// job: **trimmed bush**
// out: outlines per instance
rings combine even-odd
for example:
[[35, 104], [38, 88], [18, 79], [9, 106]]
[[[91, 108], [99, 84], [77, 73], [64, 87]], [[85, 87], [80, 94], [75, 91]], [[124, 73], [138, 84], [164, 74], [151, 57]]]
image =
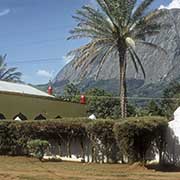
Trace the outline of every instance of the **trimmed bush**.
[[147, 151], [154, 142], [157, 142], [158, 139], [158, 143], [157, 148], [161, 149], [161, 154], [162, 152], [163, 144], [165, 140], [165, 135], [166, 129], [168, 125], [167, 121], [163, 118], [157, 117], [144, 117], [142, 118], [129, 118], [126, 120], [120, 123], [116, 123], [114, 127], [114, 130], [118, 146], [119, 146], [121, 153], [125, 155], [128, 159], [128, 162], [134, 162], [138, 161], [145, 162], [145, 158], [146, 154]]
[[97, 120], [99, 121], [94, 121], [86, 125], [86, 130], [89, 138], [92, 144], [93, 152], [92, 154], [94, 163], [95, 162], [97, 162], [97, 157], [98, 159], [98, 161], [103, 163], [106, 156], [107, 160], [107, 162], [116, 162], [117, 154], [117, 147], [115, 138], [113, 130], [113, 128], [115, 121], [109, 120]]
[[41, 140], [52, 141], [61, 146], [62, 142], [67, 145], [67, 152], [69, 157], [71, 157], [71, 144], [72, 140], [77, 139], [81, 144], [83, 154], [82, 157], [84, 157], [85, 149], [84, 140], [89, 143], [92, 148], [92, 162], [105, 162], [105, 158], [109, 162], [116, 162], [123, 154], [128, 158], [129, 162], [141, 161], [145, 162], [145, 156], [147, 151], [151, 145], [156, 143], [161, 158], [165, 142], [165, 134], [167, 125], [167, 121], [163, 118], [157, 117], [146, 117], [142, 118], [129, 118], [125, 120], [121, 120], [117, 121], [113, 120], [97, 120], [93, 121], [82, 118], [70, 119], [51, 120], [41, 121], [25, 121], [21, 122], [11, 121], [0, 121], [0, 155], [28, 155], [28, 147], [27, 145], [29, 141], [37, 139]]
[[45, 152], [50, 145], [48, 142], [49, 141], [37, 139], [36, 140], [32, 140], [27, 142], [27, 146], [30, 153], [31, 153], [37, 158], [41, 161], [43, 159]]
[[86, 132], [84, 124], [86, 121], [85, 119], [83, 124], [81, 121], [83, 120], [77, 119], [80, 121], [78, 122], [74, 120], [68, 119], [67, 121], [65, 120], [33, 121], [25, 121], [21, 122], [11, 121], [4, 121], [0, 122], [0, 154], [3, 155], [28, 155], [27, 142], [33, 139], [41, 139], [49, 141], [53, 139], [55, 141], [60, 144], [63, 141], [70, 141], [73, 137], [82, 139], [86, 136]]

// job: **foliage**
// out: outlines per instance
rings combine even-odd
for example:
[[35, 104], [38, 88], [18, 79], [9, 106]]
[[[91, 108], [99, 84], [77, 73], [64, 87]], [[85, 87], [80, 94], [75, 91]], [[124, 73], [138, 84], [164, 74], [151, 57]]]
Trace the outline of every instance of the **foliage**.
[[[97, 118], [104, 118], [104, 119], [108, 118], [117, 119], [120, 117], [120, 110], [119, 106], [120, 104], [119, 99], [115, 98], [112, 97], [112, 94], [102, 89], [97, 88], [93, 88], [88, 90], [84, 93], [86, 97], [87, 108], [86, 108], [89, 115], [94, 113]], [[80, 97], [81, 96], [77, 95], [69, 99], [69, 96], [65, 97], [59, 97], [59, 98], [64, 101], [77, 102], [77, 104], [80, 100]], [[131, 116], [135, 116], [136, 114], [135, 107], [129, 104], [128, 105], [128, 109], [127, 113], [128, 117]]]
[[18, 69], [15, 67], [9, 68], [7, 67], [7, 63], [5, 61], [7, 55], [2, 56], [1, 54], [0, 56], [0, 79], [6, 81], [17, 82], [21, 82], [21, 76], [22, 74], [20, 72], [16, 71]]
[[102, 89], [97, 88], [93, 88], [88, 90], [84, 93], [88, 96], [104, 96], [109, 97], [113, 95], [111, 94], [106, 91]]
[[94, 121], [90, 123], [86, 126], [87, 133], [90, 140], [94, 149], [93, 156], [93, 160], [97, 162], [96, 158], [98, 157], [98, 154], [101, 154], [100, 160], [103, 164], [105, 156], [107, 156], [107, 161], [110, 162], [116, 162], [118, 157], [117, 156], [118, 147], [117, 146], [113, 130], [114, 122], [115, 121], [108, 120], [105, 120], [101, 121]]
[[118, 100], [117, 102], [115, 99], [111, 98], [112, 95], [104, 90], [103, 89], [93, 88], [85, 92], [85, 93], [88, 97], [87, 106], [87, 112], [90, 116], [90, 114], [96, 114], [94, 115], [98, 118], [108, 118], [113, 117], [118, 118], [119, 116]]
[[162, 99], [161, 105], [163, 113], [163, 114], [169, 118], [173, 115], [173, 113], [176, 109], [179, 105], [180, 107], [180, 83], [179, 83], [175, 81], [173, 82], [171, 82], [168, 87], [164, 90], [163, 97], [163, 101]]
[[[99, 120], [93, 121], [86, 119], [81, 118], [67, 119], [54, 120], [38, 121], [29, 121], [19, 122], [9, 121], [5, 120], [0, 122], [0, 155], [26, 155], [29, 153], [28, 148], [29, 144], [33, 144], [33, 146], [37, 147], [37, 154], [40, 159], [44, 151], [40, 149], [38, 150], [39, 145], [41, 145], [41, 140], [45, 140], [46, 144], [52, 140], [58, 144], [61, 145], [62, 142], [66, 143], [67, 147], [69, 148], [68, 155], [71, 156], [71, 150], [70, 152], [71, 143], [73, 139], [77, 140], [78, 139], [81, 143], [86, 139], [88, 146], [92, 147], [93, 157], [93, 162], [104, 162], [105, 156], [106, 156], [109, 162], [114, 162], [118, 160], [120, 156], [125, 155], [128, 157], [130, 162], [139, 161], [144, 161], [146, 152], [149, 147], [150, 147], [154, 142], [162, 155], [165, 142], [165, 135], [167, 124], [163, 117], [145, 117], [143, 118], [129, 118], [126, 120], [121, 119], [121, 123], [118, 121], [108, 119], [106, 120]], [[82, 144], [83, 153], [85, 146]]]
[[139, 6], [137, 6], [137, 1], [133, 0], [129, 1], [130, 0], [96, 0], [98, 5], [100, 9], [96, 9], [92, 7], [88, 6], [83, 6], [82, 9], [78, 10], [74, 18], [78, 23], [77, 27], [72, 30], [70, 39], [87, 38], [91, 40], [85, 45], [80, 47], [69, 53], [70, 56], [74, 56], [74, 64], [75, 68], [81, 68], [82, 74], [81, 72], [82, 77], [88, 73], [86, 68], [96, 62], [98, 64], [97, 69], [96, 76], [97, 78], [105, 62], [109, 58], [119, 61], [120, 77], [120, 86], [121, 108], [121, 114], [122, 118], [126, 116], [126, 82], [127, 58], [127, 54], [131, 59], [137, 73], [140, 68], [145, 78], [145, 72], [142, 64], [140, 59], [136, 53], [135, 48], [137, 44], [143, 44], [163, 51], [163, 49], [154, 44], [150, 42], [146, 42], [145, 39], [146, 35], [153, 36], [160, 32], [161, 25], [152, 20], [162, 15], [163, 10], [150, 13], [147, 11], [150, 6], [155, 0], [145, 0], [141, 2]]
[[147, 111], [148, 115], [153, 116], [162, 116], [162, 111], [157, 103], [153, 100], [152, 100], [148, 103], [147, 107]]
[[96, 98], [91, 98], [88, 100], [87, 109], [87, 113], [90, 114], [96, 114], [94, 115], [98, 118], [105, 118], [103, 119], [110, 117], [119, 117], [119, 103], [116, 99], [95, 97]]
[[77, 118], [77, 120], [76, 121], [69, 119], [71, 120], [61, 120], [31, 121], [27, 121], [19, 122], [9, 121], [5, 120], [0, 122], [0, 154], [3, 155], [27, 155], [28, 153], [27, 142], [36, 139], [41, 139], [49, 141], [49, 140], [53, 139], [58, 143], [69, 140], [67, 139], [73, 137], [79, 138], [83, 138], [85, 135], [85, 128], [83, 125], [82, 121], [86, 122], [86, 120]]
[[36, 139], [37, 140], [32, 140], [27, 142], [27, 146], [29, 150], [30, 154], [31, 153], [40, 160], [42, 160], [44, 156], [45, 152], [49, 146], [49, 145], [48, 141], [44, 140]]
[[[120, 110], [119, 106], [120, 104], [119, 99], [112, 97], [112, 94], [109, 93], [102, 89], [94, 88], [92, 88], [85, 92], [88, 98], [87, 103], [87, 113], [90, 114], [95, 114], [96, 117], [105, 119], [107, 118], [118, 119], [120, 116]], [[132, 105], [128, 105], [128, 116], [134, 116], [135, 114], [135, 109]]]
[[[147, 150], [148, 150], [155, 140], [160, 139], [164, 139], [165, 134], [167, 126], [167, 121], [164, 120], [164, 118], [152, 117], [151, 118], [147, 117], [148, 118], [144, 117], [142, 118], [130, 118], [121, 123], [117, 123], [114, 128], [115, 135], [121, 152], [127, 156], [129, 162], [133, 162], [138, 161], [145, 162], [145, 158]], [[162, 145], [158, 144], [158, 147], [162, 147]], [[164, 143], [160, 141], [159, 141], [159, 143]]]
[[147, 110], [144, 106], [142, 107], [136, 107], [136, 115], [137, 117], [141, 117], [148, 116], [148, 114]]
[[59, 96], [58, 99], [62, 101], [64, 101], [78, 103], [80, 102], [80, 91], [77, 86], [72, 83], [68, 84], [64, 87], [64, 89], [63, 96]]
[[67, 84], [64, 89], [64, 96], [71, 99], [73, 97], [80, 94], [80, 92], [78, 88], [72, 83], [68, 84]]
[[[95, 114], [96, 117], [101, 118], [109, 118], [118, 119], [120, 116], [120, 109], [119, 107], [120, 103], [118, 99], [109, 97], [102, 97], [104, 98], [99, 97], [95, 97], [93, 98], [89, 98], [88, 100], [87, 109], [87, 113], [90, 114]], [[135, 113], [135, 109], [132, 105], [128, 105], [128, 111], [127, 109], [128, 115], [129, 116], [135, 116], [136, 112]]]

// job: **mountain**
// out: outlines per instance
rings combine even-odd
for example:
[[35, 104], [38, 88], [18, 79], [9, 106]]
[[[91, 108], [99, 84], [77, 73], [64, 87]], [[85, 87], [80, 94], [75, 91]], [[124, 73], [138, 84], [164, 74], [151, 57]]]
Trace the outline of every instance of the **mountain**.
[[[127, 70], [127, 77], [128, 89], [129, 95], [134, 95], [157, 96], [161, 95], [163, 90], [169, 82], [175, 79], [180, 79], [180, 20], [180, 9], [173, 9], [175, 10], [170, 10], [162, 17], [160, 17], [155, 20], [161, 24], [167, 24], [166, 25], [157, 36], [146, 37], [146, 41], [156, 44], [164, 49], [167, 53], [167, 54], [160, 50], [156, 48], [150, 48], [144, 45], [136, 46], [136, 50], [140, 57], [146, 73], [146, 79], [143, 79], [143, 75], [141, 72], [137, 74], [129, 59]], [[94, 80], [98, 61], [95, 63], [90, 65], [88, 69], [87, 74], [82, 80], [81, 77], [81, 66], [77, 70], [73, 66], [73, 61], [66, 65], [57, 75], [54, 79], [53, 82], [56, 92], [62, 93], [65, 85], [69, 83], [73, 83], [77, 85], [83, 91], [89, 88], [96, 87], [102, 88], [111, 92], [118, 94], [119, 88], [119, 67], [117, 59], [108, 59], [105, 63], [97, 80]]]

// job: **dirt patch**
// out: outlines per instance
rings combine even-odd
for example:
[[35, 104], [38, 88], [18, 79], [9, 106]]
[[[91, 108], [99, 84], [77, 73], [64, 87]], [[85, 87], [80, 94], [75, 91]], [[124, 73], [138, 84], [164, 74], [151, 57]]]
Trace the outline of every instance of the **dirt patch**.
[[111, 164], [93, 164], [61, 162], [40, 162], [36, 159], [20, 157], [8, 157], [0, 156], [0, 179], [5, 180], [42, 180], [40, 179], [47, 180], [105, 180], [167, 180], [171, 179], [172, 180], [180, 180], [180, 172], [163, 172], [157, 171], [153, 169], [148, 169], [138, 164], [129, 165]]

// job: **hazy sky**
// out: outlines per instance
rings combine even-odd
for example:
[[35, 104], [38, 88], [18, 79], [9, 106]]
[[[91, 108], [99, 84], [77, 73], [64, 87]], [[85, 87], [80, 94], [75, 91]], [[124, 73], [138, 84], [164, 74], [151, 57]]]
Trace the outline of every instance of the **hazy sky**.
[[[65, 39], [69, 36], [69, 32], [75, 25], [75, 23], [71, 16], [74, 15], [76, 9], [79, 9], [82, 5], [89, 4], [95, 4], [93, 0], [0, 0], [0, 54], [7, 54], [7, 62], [9, 66], [16, 66], [23, 74], [23, 80], [27, 83], [39, 84], [48, 82], [49, 79], [53, 79], [57, 73], [67, 62], [65, 56], [68, 51], [79, 46], [86, 41], [74, 40], [68, 41]], [[172, 0], [156, 0], [154, 6], [158, 7], [161, 5], [167, 6]], [[180, 0], [174, 0], [175, 3], [179, 3]]]

